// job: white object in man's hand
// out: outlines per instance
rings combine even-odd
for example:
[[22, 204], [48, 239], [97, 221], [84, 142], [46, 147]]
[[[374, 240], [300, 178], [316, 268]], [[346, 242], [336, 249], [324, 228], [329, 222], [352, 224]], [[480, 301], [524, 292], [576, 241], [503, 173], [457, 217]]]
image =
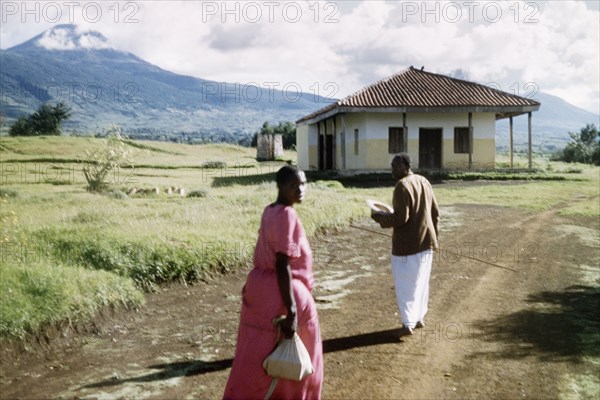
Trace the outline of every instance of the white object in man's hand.
[[392, 207], [384, 203], [374, 200], [369, 199], [365, 201], [371, 210], [371, 215], [378, 213], [384, 214], [389, 213], [393, 213], [394, 211]]

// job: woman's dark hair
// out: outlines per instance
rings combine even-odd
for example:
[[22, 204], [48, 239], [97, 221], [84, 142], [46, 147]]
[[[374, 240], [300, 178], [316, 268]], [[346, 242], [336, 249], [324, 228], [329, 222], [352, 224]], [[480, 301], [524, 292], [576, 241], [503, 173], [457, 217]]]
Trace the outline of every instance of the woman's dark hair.
[[283, 185], [291, 179], [296, 177], [301, 170], [297, 167], [289, 165], [285, 165], [278, 170], [276, 174], [276, 182], [278, 186]]

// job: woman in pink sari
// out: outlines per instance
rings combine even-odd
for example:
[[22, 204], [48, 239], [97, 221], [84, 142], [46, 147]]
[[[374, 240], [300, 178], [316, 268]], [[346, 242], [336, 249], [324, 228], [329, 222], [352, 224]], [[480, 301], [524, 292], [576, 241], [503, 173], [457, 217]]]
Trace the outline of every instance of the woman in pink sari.
[[224, 399], [264, 399], [272, 380], [265, 372], [262, 366], [263, 361], [275, 349], [279, 332], [272, 322], [275, 317], [285, 315], [285, 320], [280, 324], [282, 333], [287, 337], [292, 337], [294, 332], [298, 333], [310, 355], [314, 370], [313, 374], [298, 382], [284, 379], [279, 379], [271, 399], [320, 399], [323, 376], [323, 360], [318, 318], [315, 303], [311, 294], [313, 286], [312, 254], [304, 230], [293, 205], [302, 202], [306, 187], [306, 177], [302, 171], [290, 166], [284, 166], [276, 174], [278, 193], [276, 202], [266, 207], [263, 213], [253, 261], [254, 267], [248, 276], [242, 292], [242, 307], [235, 354], [231, 371], [224, 393]]

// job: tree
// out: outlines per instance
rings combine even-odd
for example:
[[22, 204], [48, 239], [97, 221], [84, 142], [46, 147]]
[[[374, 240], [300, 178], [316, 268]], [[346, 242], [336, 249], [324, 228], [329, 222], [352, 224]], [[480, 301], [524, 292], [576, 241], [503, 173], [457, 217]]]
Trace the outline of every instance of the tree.
[[61, 135], [61, 125], [62, 121], [68, 119], [71, 115], [71, 109], [63, 103], [60, 102], [53, 106], [47, 103], [42, 104], [39, 109], [28, 117], [21, 116], [11, 127], [9, 131], [9, 136], [27, 136], [50, 135]]
[[561, 152], [559, 152], [556, 158], [563, 161], [570, 162], [592, 163], [600, 166], [600, 133], [594, 124], [587, 124], [586, 126], [580, 129], [580, 132], [569, 132], [569, 135], [572, 139]]
[[282, 144], [284, 149], [295, 149], [296, 141], [296, 125], [292, 122], [287, 121], [285, 122], [280, 122], [276, 125], [271, 125], [267, 122], [264, 122], [260, 130], [254, 134], [252, 139], [251, 146], [256, 148], [258, 135], [271, 134], [282, 134]]
[[294, 123], [287, 121], [289, 122], [280, 122], [276, 128], [277, 132], [282, 134], [282, 143], [284, 149], [295, 149], [296, 143], [296, 127]]
[[9, 136], [33, 136], [31, 124], [30, 125], [29, 119], [23, 116], [20, 116], [17, 121], [12, 124], [9, 130]]

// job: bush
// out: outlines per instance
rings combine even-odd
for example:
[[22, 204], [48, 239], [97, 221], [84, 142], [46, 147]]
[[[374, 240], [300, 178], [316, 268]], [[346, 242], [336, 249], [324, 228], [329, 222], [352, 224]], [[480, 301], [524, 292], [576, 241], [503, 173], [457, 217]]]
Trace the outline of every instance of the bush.
[[119, 167], [123, 163], [129, 162], [131, 155], [129, 149], [121, 135], [120, 128], [114, 126], [109, 129], [104, 147], [93, 151], [87, 150], [85, 154], [85, 158], [82, 170], [87, 183], [86, 189], [91, 192], [102, 192], [108, 187], [109, 183], [106, 178], [112, 170]]
[[600, 133], [594, 124], [589, 124], [576, 133], [568, 132], [572, 140], [565, 148], [553, 154], [550, 161], [579, 162], [600, 165]]
[[107, 194], [109, 197], [121, 200], [126, 200], [129, 198], [127, 194], [121, 190], [117, 189], [110, 190]]
[[208, 191], [205, 189], [198, 189], [200, 190], [196, 190], [190, 191], [187, 195], [187, 197], [198, 198], [203, 198], [207, 196], [208, 195]]
[[220, 161], [206, 161], [202, 163], [202, 168], [209, 169], [222, 169], [226, 168], [226, 162]]

